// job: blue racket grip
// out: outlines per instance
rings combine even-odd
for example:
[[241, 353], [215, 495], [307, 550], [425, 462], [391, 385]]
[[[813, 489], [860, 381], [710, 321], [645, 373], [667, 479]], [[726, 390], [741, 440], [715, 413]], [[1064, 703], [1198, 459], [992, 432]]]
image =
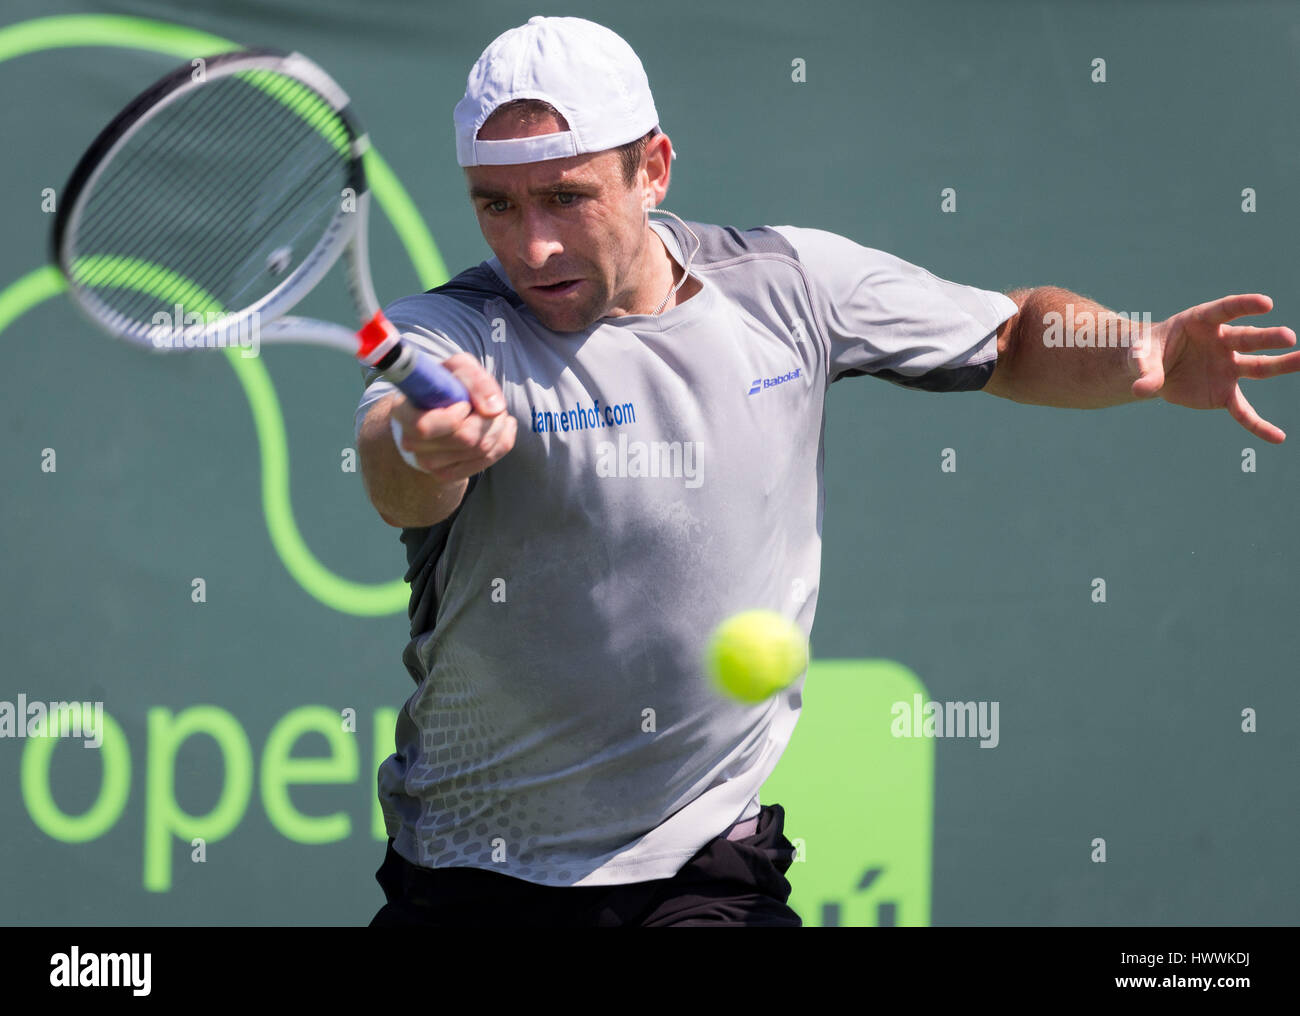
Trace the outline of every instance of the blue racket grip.
[[423, 409], [436, 409], [458, 402], [470, 402], [469, 394], [462, 383], [450, 372], [428, 354], [407, 343], [402, 343], [397, 359], [383, 374], [391, 382], [417, 407]]

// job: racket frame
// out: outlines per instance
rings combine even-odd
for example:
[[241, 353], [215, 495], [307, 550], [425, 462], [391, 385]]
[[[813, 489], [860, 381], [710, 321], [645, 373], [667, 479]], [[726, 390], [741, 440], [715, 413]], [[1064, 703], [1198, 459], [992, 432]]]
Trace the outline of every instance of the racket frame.
[[260, 341], [320, 344], [358, 356], [360, 342], [356, 330], [324, 320], [286, 315], [325, 277], [342, 254], [347, 253], [349, 290], [363, 325], [372, 321], [380, 310], [368, 267], [367, 246], [369, 194], [363, 160], [370, 143], [350, 112], [350, 98], [324, 71], [300, 53], [258, 49], [206, 57], [204, 79], [195, 81], [189, 66], [183, 66], [157, 82], [115, 117], [90, 146], [70, 176], [56, 221], [53, 240], [55, 261], [69, 285], [75, 303], [97, 325], [134, 344], [163, 352], [175, 347], [176, 326], [144, 326], [115, 311], [74, 279], [72, 249], [84, 209], [102, 173], [113, 164], [115, 155], [160, 110], [215, 79], [251, 70], [265, 70], [288, 75], [308, 86], [338, 115], [348, 132], [350, 165], [347, 184], [355, 194], [355, 211], [344, 210], [342, 201], [305, 260], [273, 289], [248, 306], [224, 314], [219, 321], [184, 328], [185, 346], [208, 347], [226, 345], [222, 338], [240, 334], [246, 323], [256, 319]]
[[[369, 141], [351, 112], [349, 96], [324, 71], [301, 53], [253, 48], [205, 58], [204, 78], [195, 81], [190, 65], [180, 67], [139, 95], [108, 124], [85, 152], [68, 180], [52, 233], [53, 259], [68, 283], [75, 304], [97, 326], [122, 339], [157, 350], [173, 346], [177, 327], [125, 325], [126, 316], [114, 311], [75, 281], [72, 245], [86, 203], [103, 169], [112, 163], [114, 154], [150, 117], [150, 113], [211, 82], [214, 71], [221, 77], [257, 68], [283, 74], [303, 83], [332, 108], [348, 133], [349, 180], [356, 206], [349, 212], [342, 203], [302, 264], [262, 298], [205, 326], [194, 324], [184, 330], [184, 346], [230, 346], [229, 332], [253, 318], [258, 329], [258, 342], [313, 343], [342, 351], [378, 371], [421, 408], [434, 408], [470, 399], [464, 385], [419, 346], [404, 342], [379, 306], [369, 268], [368, 243], [369, 192], [363, 164]], [[287, 315], [327, 274], [341, 254], [346, 254], [348, 288], [362, 323], [358, 331], [320, 319]]]

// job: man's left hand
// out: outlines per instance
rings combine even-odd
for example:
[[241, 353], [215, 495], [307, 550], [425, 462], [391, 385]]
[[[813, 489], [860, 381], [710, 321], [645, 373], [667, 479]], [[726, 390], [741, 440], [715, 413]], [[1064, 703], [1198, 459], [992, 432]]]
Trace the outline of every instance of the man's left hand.
[[1237, 422], [1263, 440], [1280, 445], [1285, 439], [1284, 431], [1261, 418], [1241, 392], [1239, 378], [1265, 379], [1300, 370], [1300, 351], [1279, 356], [1244, 355], [1258, 350], [1283, 348], [1297, 343], [1295, 331], [1285, 327], [1259, 327], [1227, 324], [1238, 317], [1266, 313], [1272, 309], [1272, 299], [1262, 293], [1230, 296], [1192, 307], [1151, 326], [1145, 348], [1134, 349], [1134, 362], [1140, 375], [1131, 388], [1137, 398], [1160, 397], [1173, 404], [1198, 409], [1226, 408]]

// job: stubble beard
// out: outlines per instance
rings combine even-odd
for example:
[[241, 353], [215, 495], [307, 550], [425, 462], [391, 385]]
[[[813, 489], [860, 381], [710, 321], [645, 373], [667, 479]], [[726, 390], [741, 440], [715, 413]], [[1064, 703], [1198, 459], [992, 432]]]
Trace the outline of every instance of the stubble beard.
[[608, 306], [607, 291], [603, 282], [584, 276], [587, 288], [592, 290], [592, 294], [583, 304], [559, 310], [546, 307], [532, 307], [533, 313], [543, 325], [553, 332], [568, 333], [585, 331], [600, 320]]

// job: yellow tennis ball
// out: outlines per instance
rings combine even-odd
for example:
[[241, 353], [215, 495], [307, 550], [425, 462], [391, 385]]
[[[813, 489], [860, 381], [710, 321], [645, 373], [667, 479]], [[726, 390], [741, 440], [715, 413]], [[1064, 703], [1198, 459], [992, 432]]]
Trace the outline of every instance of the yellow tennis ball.
[[705, 651], [705, 668], [717, 688], [726, 695], [746, 703], [760, 702], [793, 682], [808, 666], [807, 641], [802, 630], [781, 614], [768, 610], [758, 609], [738, 613], [724, 620], [713, 632]]

